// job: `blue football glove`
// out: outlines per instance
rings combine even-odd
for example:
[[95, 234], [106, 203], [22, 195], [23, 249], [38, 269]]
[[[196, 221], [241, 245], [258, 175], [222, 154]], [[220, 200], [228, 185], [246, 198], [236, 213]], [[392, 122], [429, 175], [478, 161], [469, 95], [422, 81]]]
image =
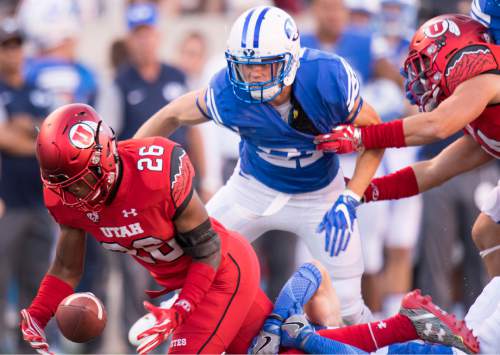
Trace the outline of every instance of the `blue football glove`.
[[406, 97], [412, 105], [417, 105], [417, 102], [414, 96], [410, 90], [409, 91], [409, 87], [410, 81], [408, 77], [408, 73], [403, 69], [405, 68], [400, 68], [400, 74], [405, 78], [404, 82], [404, 86], [405, 94]]
[[254, 338], [250, 347], [248, 350], [248, 354], [278, 354], [280, 345], [281, 337], [281, 328], [282, 321], [281, 317], [275, 314], [271, 314], [265, 321], [263, 326], [261, 330], [258, 335]]
[[330, 256], [338, 256], [341, 251], [345, 251], [348, 245], [353, 230], [356, 217], [356, 209], [360, 204], [360, 197], [350, 190], [346, 189], [339, 197], [333, 206], [324, 216], [322, 221], [317, 228], [317, 232], [320, 233], [325, 232], [325, 251], [330, 253]]

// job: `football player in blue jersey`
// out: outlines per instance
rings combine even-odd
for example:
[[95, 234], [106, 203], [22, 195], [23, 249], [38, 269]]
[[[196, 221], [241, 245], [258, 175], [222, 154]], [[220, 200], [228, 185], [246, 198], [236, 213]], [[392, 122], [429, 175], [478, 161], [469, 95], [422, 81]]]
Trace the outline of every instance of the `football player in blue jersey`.
[[491, 34], [495, 43], [500, 45], [500, 2], [495, 0], [473, 0], [471, 6], [470, 16], [484, 25], [489, 28]]
[[208, 212], [230, 228], [239, 232], [251, 241], [270, 230], [283, 230], [295, 233], [304, 241], [312, 255], [326, 266], [338, 289], [342, 305], [342, 316], [347, 323], [356, 323], [370, 319], [371, 314], [361, 298], [361, 276], [364, 269], [356, 217], [356, 208], [382, 157], [383, 151], [360, 152], [353, 177], [346, 187], [337, 156], [316, 150], [313, 141], [315, 135], [329, 132], [338, 124], [352, 122], [364, 126], [380, 122], [378, 115], [359, 95], [359, 82], [353, 70], [345, 60], [333, 54], [301, 47], [298, 29], [293, 19], [284, 11], [274, 7], [261, 6], [248, 10], [237, 19], [231, 29], [226, 50], [227, 68], [215, 74], [206, 88], [188, 93], [162, 108], [139, 129], [135, 137], [168, 135], [179, 126], [201, 123], [210, 120], [240, 134], [240, 159], [234, 173], [225, 186], [216, 193], [207, 205]]

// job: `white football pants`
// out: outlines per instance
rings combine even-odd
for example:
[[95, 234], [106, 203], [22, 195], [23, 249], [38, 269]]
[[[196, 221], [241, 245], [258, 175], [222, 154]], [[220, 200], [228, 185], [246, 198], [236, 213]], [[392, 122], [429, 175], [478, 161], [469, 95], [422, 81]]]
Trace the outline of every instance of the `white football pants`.
[[218, 220], [226, 227], [242, 234], [250, 243], [266, 232], [272, 230], [288, 231], [296, 234], [307, 246], [312, 256], [319, 261], [329, 270], [333, 284], [340, 299], [342, 307], [342, 315], [345, 321], [350, 324], [371, 321], [371, 313], [365, 305], [361, 295], [361, 278], [364, 268], [358, 226], [354, 223], [354, 232], [350, 239], [347, 249], [338, 256], [332, 257], [325, 250], [325, 242], [324, 233], [318, 234], [316, 230], [324, 215], [332, 206], [345, 187], [343, 175], [340, 169], [336, 178], [326, 187], [317, 191], [307, 193], [291, 194], [281, 193], [266, 186], [249, 176], [243, 176], [239, 174], [239, 166], [237, 166], [234, 173], [228, 181], [212, 198], [207, 205], [207, 209], [210, 215]]
[[477, 336], [480, 343], [480, 354], [498, 354], [500, 351], [500, 277], [494, 277], [486, 286], [470, 308], [465, 318], [467, 326], [472, 329], [475, 336]]

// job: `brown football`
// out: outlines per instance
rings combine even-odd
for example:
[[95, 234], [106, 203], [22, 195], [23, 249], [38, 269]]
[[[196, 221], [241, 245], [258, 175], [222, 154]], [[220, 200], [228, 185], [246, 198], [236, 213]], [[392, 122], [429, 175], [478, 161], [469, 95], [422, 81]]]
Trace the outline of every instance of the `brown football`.
[[59, 328], [62, 334], [68, 339], [74, 342], [81, 343], [89, 341], [102, 333], [106, 324], [107, 316], [106, 311], [102, 303], [96, 296], [91, 293], [75, 293], [65, 298], [58, 306], [55, 317]]

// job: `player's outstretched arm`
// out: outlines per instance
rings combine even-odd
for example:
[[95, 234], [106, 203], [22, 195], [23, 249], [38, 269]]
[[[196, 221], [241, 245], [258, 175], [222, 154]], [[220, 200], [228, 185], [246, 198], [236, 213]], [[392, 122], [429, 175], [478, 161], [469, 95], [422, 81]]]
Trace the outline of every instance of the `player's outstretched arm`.
[[[355, 170], [352, 178], [349, 182], [346, 189], [339, 197], [330, 210], [326, 213], [317, 229], [318, 234], [324, 232], [325, 240], [325, 251], [329, 252], [330, 256], [337, 256], [342, 252], [347, 250], [351, 235], [354, 231], [356, 215], [356, 209], [360, 204], [361, 198], [369, 184], [379, 165], [383, 155], [383, 150], [365, 150], [360, 152], [356, 164]], [[381, 122], [377, 114], [369, 104], [364, 103], [354, 121], [354, 123], [360, 126], [368, 126]], [[357, 112], [357, 105], [362, 105], [362, 100], [358, 98], [351, 113]]]
[[205, 122], [209, 119], [204, 115], [207, 111], [204, 97], [205, 97], [206, 88], [195, 91], [192, 91], [176, 99], [163, 107], [147, 120], [139, 129], [136, 133], [133, 138], [142, 138], [154, 136], [162, 136], [166, 137], [173, 133], [180, 125], [192, 125]]
[[483, 112], [487, 105], [500, 102], [500, 76], [492, 74], [483, 74], [461, 83], [450, 97], [445, 100], [433, 111], [415, 114], [404, 119], [367, 127], [355, 127], [355, 125], [346, 125], [338, 126], [332, 133], [317, 136], [315, 140], [318, 149], [340, 153], [349, 153], [362, 148], [371, 149], [395, 147], [415, 146], [427, 144], [446, 138], [463, 129], [466, 125], [474, 120]]
[[413, 196], [440, 185], [453, 177], [474, 169], [490, 161], [494, 158], [488, 154], [469, 136], [465, 135], [454, 142], [445, 149], [433, 159], [419, 162], [390, 174], [385, 176], [373, 179], [369, 187], [364, 195], [365, 202], [380, 200], [387, 200], [398, 199]]
[[48, 322], [54, 314], [60, 302], [66, 297], [74, 292], [74, 288], [78, 283], [83, 272], [85, 249], [85, 233], [81, 230], [61, 225], [61, 231], [57, 246], [55, 258], [48, 272], [42, 281], [38, 291], [37, 295], [28, 308], [21, 311], [21, 330], [25, 341], [29, 342], [32, 347], [38, 352], [42, 354], [49, 354], [49, 347], [43, 330]]
[[413, 146], [427, 144], [449, 137], [462, 129], [469, 123], [476, 119], [484, 110], [488, 104], [499, 102], [500, 96], [500, 76], [493, 74], [484, 74], [475, 77], [464, 82], [457, 87], [453, 94], [441, 103], [437, 108], [430, 112], [417, 114], [409, 117], [403, 120], [404, 141], [406, 146]]
[[138, 340], [150, 337], [142, 342], [138, 348], [140, 354], [148, 353], [168, 338], [169, 334], [183, 322], [196, 308], [203, 299], [212, 284], [220, 263], [221, 256], [219, 235], [213, 229], [204, 206], [195, 190], [187, 206], [178, 217], [173, 220], [177, 231], [176, 240], [186, 254], [192, 256], [192, 261], [189, 267], [182, 289], [176, 302], [170, 309], [159, 308], [145, 302], [146, 309], [155, 315], [157, 320], [155, 326], [139, 335]]

